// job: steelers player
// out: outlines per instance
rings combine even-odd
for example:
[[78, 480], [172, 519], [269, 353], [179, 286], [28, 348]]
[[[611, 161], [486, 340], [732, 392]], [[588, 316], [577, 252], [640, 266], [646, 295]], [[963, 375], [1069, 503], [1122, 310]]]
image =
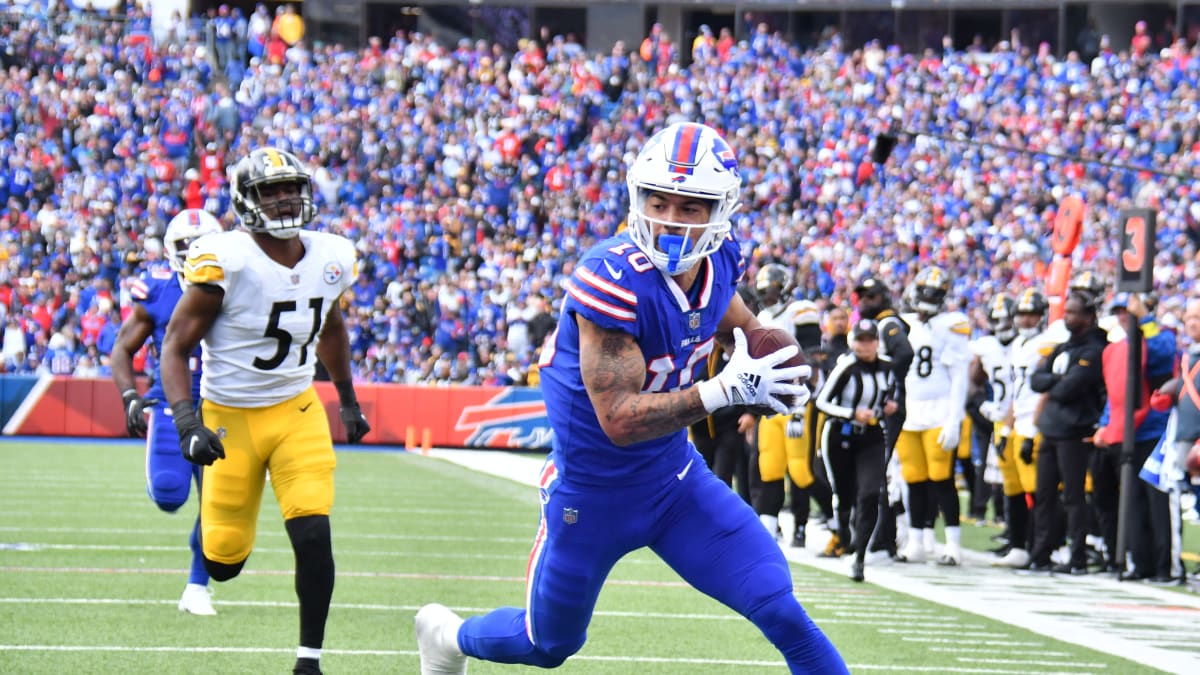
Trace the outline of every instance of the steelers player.
[[950, 288], [950, 277], [938, 266], [921, 269], [914, 280], [911, 292], [914, 312], [903, 317], [910, 328], [909, 338], [914, 357], [906, 376], [905, 389], [907, 415], [896, 445], [902, 478], [908, 487], [910, 530], [905, 547], [898, 559], [910, 562], [920, 562], [933, 552], [935, 543], [933, 527], [939, 508], [945, 517], [946, 546], [937, 563], [956, 566], [962, 562], [959, 502], [953, 472], [965, 414], [970, 356], [968, 319], [961, 311], [944, 311], [944, 303]]
[[[1011, 404], [1012, 382], [1011, 345], [1018, 334], [1014, 322], [1015, 301], [1008, 294], [1000, 293], [993, 297], [988, 306], [987, 317], [991, 333], [972, 340], [970, 345], [973, 356], [971, 367], [971, 379], [978, 384], [986, 383], [990, 390], [990, 397], [979, 405], [979, 414], [991, 424], [981, 438], [987, 439], [983, 465], [987, 467], [996, 466], [991, 472], [996, 476], [990, 479], [989, 471], [985, 471], [982, 484], [989, 487], [999, 479], [998, 464], [989, 445], [1002, 448], [1009, 442], [1011, 433]], [[974, 506], [986, 507], [989, 497], [985, 495]], [[1002, 509], [1003, 505], [996, 502], [997, 509]]]
[[1017, 298], [1014, 310], [1018, 335], [1011, 345], [1013, 387], [1012, 402], [1012, 434], [1004, 452], [998, 457], [1006, 503], [1009, 549], [996, 564], [1007, 567], [1020, 568], [1030, 564], [1029, 549], [1032, 532], [1029, 507], [1036, 487], [1037, 450], [1040, 443], [1036, 422], [1037, 412], [1042, 395], [1030, 389], [1029, 379], [1040, 361], [1053, 351], [1056, 340], [1046, 328], [1046, 318], [1049, 306], [1045, 296], [1038, 290], [1026, 289]]
[[[770, 415], [760, 420], [757, 432], [757, 461], [751, 460], [751, 496], [753, 505], [763, 524], [773, 536], [778, 532], [778, 516], [784, 502], [785, 492], [784, 478], [787, 474], [792, 480], [792, 505], [795, 522], [792, 544], [798, 547], [806, 545], [805, 532], [811, 501], [809, 489], [814, 483], [812, 456], [816, 432], [805, 420], [814, 420], [811, 402], [803, 415]], [[779, 264], [771, 263], [760, 268], [755, 278], [755, 286], [761, 309], [757, 317], [763, 326], [783, 329], [793, 333], [805, 353], [811, 353], [821, 347], [820, 313], [815, 304], [806, 300], [793, 300], [790, 294], [793, 285], [791, 271]], [[753, 476], [757, 467], [758, 480]]]
[[[300, 607], [300, 637], [294, 673], [321, 673], [319, 662], [334, 581], [329, 515], [333, 500], [335, 456], [326, 414], [312, 384], [316, 359], [320, 359], [337, 389], [348, 440], [356, 443], [370, 430], [352, 388], [348, 337], [338, 299], [356, 277], [355, 246], [344, 237], [301, 229], [314, 218], [311, 175], [294, 155], [278, 149], [263, 148], [252, 151], [229, 170], [232, 205], [244, 229], [208, 235], [191, 243], [184, 269], [186, 288], [167, 327], [161, 365], [163, 386], [186, 459], [204, 466], [200, 514], [204, 563], [213, 580], [225, 581], [239, 575], [252, 549], [267, 470], [296, 559], [295, 583]], [[188, 359], [197, 343], [202, 343], [204, 370], [201, 380], [202, 423], [192, 400]]]

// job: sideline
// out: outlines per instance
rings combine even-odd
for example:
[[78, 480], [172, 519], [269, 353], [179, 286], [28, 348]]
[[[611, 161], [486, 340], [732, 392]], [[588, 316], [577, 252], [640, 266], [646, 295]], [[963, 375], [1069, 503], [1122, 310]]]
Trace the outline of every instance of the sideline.
[[[1200, 596], [1158, 588], [1143, 583], [1118, 581], [1102, 574], [1074, 577], [1020, 574], [991, 566], [988, 554], [967, 550], [963, 566], [948, 568], [930, 564], [906, 564], [866, 565], [867, 581], [888, 589], [993, 619], [1051, 637], [1174, 673], [1200, 673], [1200, 652], [1196, 645], [1196, 626], [1200, 624]], [[491, 451], [432, 449], [429, 456], [528, 485], [535, 485], [544, 455]], [[825, 542], [824, 531], [811, 527], [806, 550], [783, 547], [786, 558], [792, 562], [844, 575], [848, 572], [847, 561], [817, 557]], [[790, 531], [790, 523], [781, 523], [784, 531]], [[791, 514], [781, 514], [781, 520], [789, 519]]]

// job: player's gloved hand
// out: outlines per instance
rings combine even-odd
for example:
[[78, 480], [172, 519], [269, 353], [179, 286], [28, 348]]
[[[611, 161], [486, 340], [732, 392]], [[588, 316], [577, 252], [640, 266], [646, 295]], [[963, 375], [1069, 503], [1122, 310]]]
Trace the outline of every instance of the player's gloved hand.
[[988, 420], [994, 423], [1000, 422], [1004, 420], [1006, 413], [999, 402], [990, 401], [986, 401], [980, 404], [979, 409], [981, 415]]
[[[740, 328], [734, 328], [735, 349], [725, 368], [714, 378], [700, 383], [697, 388], [706, 411], [710, 413], [730, 405], [764, 405], [782, 415], [800, 411], [811, 396], [805, 384], [797, 384], [796, 380], [809, 378], [812, 369], [807, 365], [787, 367], [776, 367], [798, 354], [798, 348], [792, 344], [760, 358], [754, 358], [749, 354], [745, 332]], [[778, 397], [791, 397], [793, 405], [789, 406]]]
[[952, 452], [956, 450], [959, 444], [961, 432], [961, 421], [952, 419], [942, 426], [937, 439], [939, 445], [945, 452]]
[[1007, 436], [1002, 436], [994, 442], [994, 447], [998, 457], [1001, 461], [1005, 459], [1005, 451], [1007, 446], [1008, 438]]
[[1032, 465], [1034, 461], [1034, 443], [1033, 439], [1027, 438], [1022, 441], [1019, 454], [1021, 461], [1028, 465]]
[[216, 460], [225, 458], [224, 446], [216, 433], [204, 426], [195, 411], [193, 404], [190, 400], [181, 400], [171, 405], [175, 425], [179, 435], [181, 451], [185, 459], [194, 464], [205, 466], [212, 465]]
[[339, 414], [347, 434], [347, 443], [356, 445], [369, 432], [371, 428], [360, 407], [353, 389], [352, 382], [345, 381], [334, 383], [338, 393], [340, 403]]
[[128, 389], [122, 393], [126, 418], [126, 425], [127, 433], [132, 437], [140, 437], [145, 435], [147, 431], [146, 409], [158, 403], [158, 399], [143, 399], [136, 389]]

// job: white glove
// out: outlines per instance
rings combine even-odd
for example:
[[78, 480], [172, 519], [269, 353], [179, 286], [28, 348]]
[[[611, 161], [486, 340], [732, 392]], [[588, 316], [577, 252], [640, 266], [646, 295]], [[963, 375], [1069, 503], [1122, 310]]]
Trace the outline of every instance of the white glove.
[[940, 430], [937, 441], [940, 446], [944, 451], [949, 452], [956, 450], [959, 443], [961, 430], [961, 420], [949, 420]]
[[1051, 365], [1051, 372], [1055, 375], [1061, 376], [1065, 374], [1069, 366], [1071, 358], [1069, 354], [1065, 352], [1061, 352], [1054, 360]]
[[[805, 384], [797, 384], [795, 380], [806, 379], [811, 375], [811, 368], [807, 365], [788, 367], [776, 367], [798, 354], [798, 347], [791, 345], [759, 358], [752, 357], [748, 352], [745, 334], [741, 328], [734, 328], [735, 349], [724, 369], [714, 378], [700, 383], [697, 388], [706, 411], [711, 413], [718, 409], [732, 405], [765, 405], [780, 414], [789, 414], [802, 410], [811, 395]], [[790, 409], [779, 397], [793, 397]]]
[[980, 404], [979, 410], [981, 415], [990, 421], [996, 423], [1003, 421], [1006, 416], [1006, 411], [1003, 410], [999, 402], [987, 401]]

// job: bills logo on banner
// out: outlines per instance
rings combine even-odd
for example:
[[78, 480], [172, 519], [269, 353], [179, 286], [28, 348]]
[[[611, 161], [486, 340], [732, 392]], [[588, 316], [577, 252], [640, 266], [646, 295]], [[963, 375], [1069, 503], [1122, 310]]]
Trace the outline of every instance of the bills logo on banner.
[[545, 408], [545, 403], [539, 389], [531, 388], [507, 387], [481, 405], [470, 405], [463, 408], [455, 426], [455, 431], [470, 433], [464, 445], [475, 447], [522, 448], [551, 448], [553, 435]]

